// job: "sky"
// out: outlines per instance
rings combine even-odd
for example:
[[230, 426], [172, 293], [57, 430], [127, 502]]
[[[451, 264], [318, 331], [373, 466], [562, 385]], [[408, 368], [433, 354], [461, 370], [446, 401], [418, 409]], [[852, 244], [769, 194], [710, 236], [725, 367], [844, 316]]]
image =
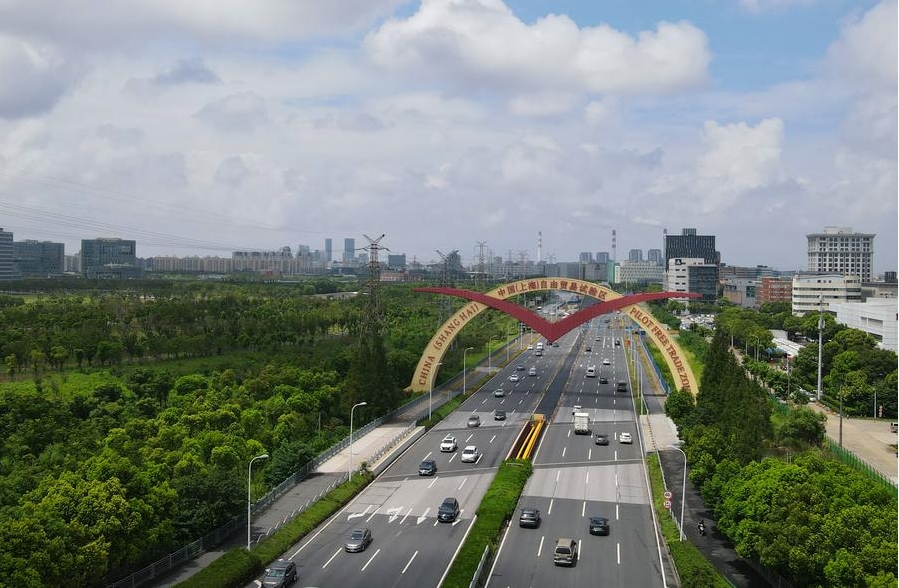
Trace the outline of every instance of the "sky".
[[897, 270], [897, 52], [897, 2], [834, 0], [329, 0], [0, 0], [0, 225], [16, 238], [64, 242], [67, 254], [76, 253], [85, 238], [114, 237], [136, 240], [138, 257], [228, 255], [234, 250], [323, 249], [327, 237], [340, 252], [344, 238], [354, 238], [358, 247], [383, 234], [379, 246], [426, 264], [455, 249], [468, 264], [483, 252], [517, 260], [577, 261], [580, 252], [612, 252], [613, 230], [619, 261], [632, 249], [663, 248], [663, 231], [678, 235], [686, 226], [714, 236], [724, 264], [807, 270], [807, 235], [833, 225], [875, 235], [874, 272]]

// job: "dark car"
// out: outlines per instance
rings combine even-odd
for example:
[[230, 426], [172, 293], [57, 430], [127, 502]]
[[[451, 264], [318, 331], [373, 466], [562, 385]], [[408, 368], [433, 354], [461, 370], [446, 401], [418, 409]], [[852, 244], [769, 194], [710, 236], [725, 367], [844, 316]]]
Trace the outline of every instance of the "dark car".
[[589, 520], [589, 531], [591, 535], [609, 535], [610, 529], [609, 521], [607, 518], [599, 516], [592, 516]]
[[453, 497], [449, 497], [444, 499], [444, 500], [438, 509], [437, 518], [439, 522], [452, 522], [456, 520], [460, 512], [458, 500]]
[[595, 435], [595, 445], [609, 445], [609, 438], [607, 434], [599, 433]]
[[418, 471], [419, 475], [426, 476], [431, 476], [435, 474], [437, 470], [437, 463], [433, 460], [425, 460], [421, 462]]
[[354, 529], [351, 533], [345, 545], [345, 550], [348, 552], [360, 552], [365, 550], [372, 541], [372, 535], [369, 529], [365, 528]]
[[600, 377], [599, 382], [601, 384], [608, 384], [608, 379], [605, 377]]
[[516, 369], [519, 371], [522, 371], [526, 369], [525, 365], [523, 364], [518, 364]]
[[497, 409], [494, 413], [494, 420], [501, 421], [506, 420], [506, 414], [505, 410]]
[[540, 512], [538, 509], [531, 507], [525, 507], [521, 509], [519, 520], [519, 526], [526, 528], [535, 528], [539, 527], [541, 521]]
[[278, 560], [270, 565], [266, 570], [262, 580], [262, 586], [265, 588], [281, 588], [295, 583], [297, 579], [297, 568], [295, 563], [289, 560]]

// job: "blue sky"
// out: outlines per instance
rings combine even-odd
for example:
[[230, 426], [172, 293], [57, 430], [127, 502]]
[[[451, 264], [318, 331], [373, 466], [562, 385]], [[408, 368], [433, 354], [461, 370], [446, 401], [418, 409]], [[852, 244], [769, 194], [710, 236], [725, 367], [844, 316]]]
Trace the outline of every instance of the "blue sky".
[[482, 240], [494, 256], [537, 258], [536, 234], [543, 234], [543, 255], [560, 261], [577, 259], [580, 251], [609, 251], [614, 228], [621, 259], [630, 248], [660, 248], [663, 228], [675, 233], [685, 226], [716, 237], [725, 264], [769, 266], [804, 270], [806, 235], [834, 225], [876, 234], [875, 270], [897, 270], [897, 2], [802, 0], [541, 1], [533, 0], [342, 0], [326, 3], [279, 0], [227, 3], [133, 0], [127, 6], [81, 0], [79, 10], [62, 14], [52, 0], [13, 0], [0, 6], [0, 116], [0, 225], [20, 238], [63, 240], [68, 254], [77, 252], [81, 238], [116, 236], [138, 240], [138, 255], [229, 255], [231, 250], [323, 248], [323, 240], [383, 233], [390, 250], [427, 263], [456, 248], [468, 263]]

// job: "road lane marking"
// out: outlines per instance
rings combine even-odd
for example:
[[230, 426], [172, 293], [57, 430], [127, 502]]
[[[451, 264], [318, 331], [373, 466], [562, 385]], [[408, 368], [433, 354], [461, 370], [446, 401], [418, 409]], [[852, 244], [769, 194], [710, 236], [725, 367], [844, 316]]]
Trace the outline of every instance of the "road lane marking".
[[342, 549], [338, 549], [323, 565], [322, 567], [323, 569], [329, 565], [334, 558], [342, 551]]
[[379, 554], [380, 550], [379, 548], [371, 557], [361, 569], [361, 571], [364, 571], [373, 560], [378, 554]]
[[464, 512], [464, 509], [460, 510], [459, 514], [454, 521], [453, 520], [452, 526], [456, 526], [457, 524], [461, 522], [462, 518], [461, 520], [462, 513]]
[[418, 525], [422, 523], [427, 517], [428, 512], [429, 514], [430, 508], [431, 507], [428, 507], [421, 516], [418, 517], [416, 524]]
[[348, 515], [347, 519], [350, 520], [355, 518], [364, 517], [368, 512], [372, 505], [367, 505], [365, 509], [362, 513], [355, 513]]
[[617, 503], [615, 506], [615, 516], [616, 520], [619, 520], [619, 506]]
[[458, 486], [457, 491], [461, 490], [462, 488], [465, 484], [467, 480], [467, 477], [464, 477], [460, 485]]
[[551, 499], [547, 513], [547, 515], [550, 515], [552, 511], [552, 508], [554, 503], [554, 499]]
[[585, 473], [585, 485], [589, 485], [589, 471], [588, 471], [586, 472]]
[[429, 490], [439, 478], [438, 476], [435, 476], [432, 480], [428, 486]]
[[472, 439], [473, 437], [473, 433], [469, 435], [466, 439], [466, 443]]
[[621, 563], [620, 554], [620, 543], [616, 543], [616, 550], [617, 558], [617, 562], [620, 566]]
[[561, 470], [557, 470], [556, 483], [558, 483], [561, 474]]
[[386, 511], [390, 516], [388, 520], [388, 524], [392, 523], [398, 518], [401, 511], [403, 507], [394, 507]]
[[564, 459], [566, 453], [567, 447], [568, 446], [564, 447], [563, 446], [562, 457]]
[[429, 459], [433, 453], [433, 451], [430, 451], [425, 457], [425, 459]]
[[591, 447], [588, 451], [588, 461], [592, 459], [592, 449]]
[[448, 463], [451, 463], [456, 456], [456, 453], [453, 453], [448, 461]]
[[403, 524], [408, 516], [410, 515], [413, 509], [414, 508], [410, 507], [406, 514], [406, 515], [402, 516], [404, 517], [400, 520], [400, 524]]
[[541, 536], [537, 552], [537, 555], [538, 559], [541, 555], [544, 541], [544, 536]]
[[370, 522], [371, 520], [377, 513], [380, 508], [380, 506], [374, 510], [372, 513], [366, 520], [366, 522]]
[[488, 399], [486, 397], [482, 402], [482, 404], [485, 404], [486, 403]]
[[587, 501], [583, 501], [582, 506], [582, 517], [584, 517], [585, 516], [586, 502]]
[[492, 438], [490, 439], [489, 443], [491, 443], [496, 439], [496, 435], [494, 434]]
[[411, 557], [404, 568], [402, 569], [401, 574], [404, 574], [407, 570], [419, 552], [416, 550]]

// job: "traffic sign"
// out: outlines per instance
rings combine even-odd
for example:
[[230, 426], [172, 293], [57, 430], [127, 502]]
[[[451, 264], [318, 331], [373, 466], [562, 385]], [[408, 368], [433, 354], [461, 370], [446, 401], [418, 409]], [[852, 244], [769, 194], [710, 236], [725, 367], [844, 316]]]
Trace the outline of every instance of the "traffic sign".
[[670, 501], [672, 499], [673, 495], [671, 491], [665, 491], [663, 495], [665, 499]]
[[664, 508], [670, 510], [672, 505], [672, 504], [670, 500], [665, 500], [663, 504]]

